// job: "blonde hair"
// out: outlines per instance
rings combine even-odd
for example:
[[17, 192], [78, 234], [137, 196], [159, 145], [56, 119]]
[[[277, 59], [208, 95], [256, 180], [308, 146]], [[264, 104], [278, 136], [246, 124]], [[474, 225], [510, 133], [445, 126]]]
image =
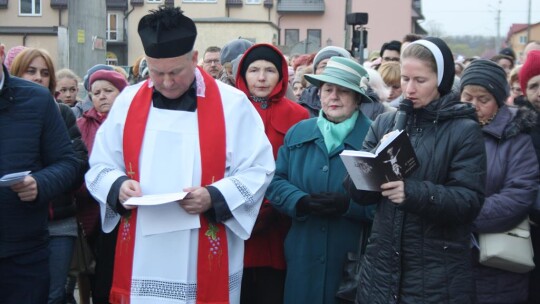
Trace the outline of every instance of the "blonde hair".
[[522, 66], [523, 65], [516, 65], [510, 72], [508, 78], [508, 82], [511, 86], [513, 82], [519, 82], [519, 72]]
[[128, 74], [125, 70], [125, 69], [119, 66], [110, 66], [114, 69], [113, 70], [119, 73], [123, 76], [124, 76], [124, 77], [127, 81], [129, 76]]
[[77, 86], [82, 81], [79, 76], [78, 76], [71, 70], [67, 68], [65, 68], [56, 72], [56, 80], [58, 81], [62, 79], [67, 78], [75, 81]]
[[383, 80], [386, 85], [391, 86], [399, 86], [401, 83], [401, 66], [399, 62], [385, 62], [379, 67], [378, 71]]

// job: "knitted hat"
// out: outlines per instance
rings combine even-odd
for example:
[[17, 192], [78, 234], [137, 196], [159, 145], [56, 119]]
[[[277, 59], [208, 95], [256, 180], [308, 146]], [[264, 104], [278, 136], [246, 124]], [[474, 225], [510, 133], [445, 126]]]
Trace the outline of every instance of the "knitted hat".
[[129, 84], [123, 75], [115, 71], [101, 70], [99, 70], [92, 74], [92, 75], [89, 82], [90, 86], [91, 87], [94, 82], [98, 80], [104, 80], [109, 82], [114, 86], [120, 91], [121, 91]]
[[307, 74], [303, 76], [307, 81], [320, 88], [325, 83], [334, 84], [357, 92], [365, 98], [370, 99], [367, 94], [367, 87], [369, 79], [369, 74], [362, 66], [352, 59], [335, 56], [330, 58], [327, 65], [322, 74]]
[[525, 62], [521, 68], [519, 74], [519, 79], [521, 88], [523, 92], [526, 92], [527, 84], [530, 79], [540, 74], [540, 50], [533, 50], [528, 53], [527, 58]]
[[264, 60], [272, 63], [278, 71], [280, 81], [283, 77], [282, 64], [284, 59], [282, 55], [268, 45], [261, 44], [259, 45], [255, 45], [246, 52], [242, 60], [242, 64], [240, 68], [240, 74], [243, 79], [250, 64], [258, 60]]
[[83, 81], [84, 87], [87, 90], [85, 91], [90, 91], [90, 88], [89, 79], [94, 72], [101, 70], [113, 70], [113, 67], [106, 65], [102, 64], [99, 64], [95, 65], [88, 70], [87, 73], [84, 77]]
[[462, 91], [468, 85], [477, 85], [486, 89], [495, 99], [499, 107], [503, 106], [509, 94], [509, 86], [506, 77], [505, 71], [497, 64], [489, 60], [477, 59], [472, 62], [464, 71], [461, 78], [460, 91]]
[[512, 48], [504, 48], [500, 50], [499, 54], [504, 55], [511, 57], [512, 57], [513, 61], [515, 61], [516, 57], [515, 53]]
[[452, 87], [455, 75], [455, 69], [453, 56], [450, 49], [442, 39], [434, 37], [427, 37], [410, 43], [407, 47], [416, 44], [426, 47], [432, 54], [435, 60], [437, 68], [438, 92], [443, 96], [451, 92]]
[[349, 52], [345, 49], [340, 47], [334, 46], [327, 46], [319, 51], [316, 55], [313, 61], [313, 69], [315, 74], [316, 72], [317, 66], [322, 60], [330, 58], [336, 56], [347, 58], [351, 58], [351, 56]]
[[254, 44], [250, 41], [245, 39], [238, 38], [229, 42], [222, 48], [220, 56], [221, 64], [224, 64], [228, 62], [232, 62], [235, 59], [242, 54]]
[[12, 64], [15, 57], [27, 47], [24, 46], [14, 46], [16, 47], [12, 47], [6, 54], [4, 62], [8, 71], [10, 70]]

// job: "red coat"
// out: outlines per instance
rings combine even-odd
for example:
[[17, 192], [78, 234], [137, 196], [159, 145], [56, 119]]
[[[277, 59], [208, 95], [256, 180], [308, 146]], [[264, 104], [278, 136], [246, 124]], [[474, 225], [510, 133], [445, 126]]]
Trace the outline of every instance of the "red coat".
[[[98, 232], [99, 222], [99, 213], [100, 211], [98, 202], [94, 200], [88, 192], [85, 184], [83, 184], [76, 194], [77, 202], [77, 216], [81, 224], [86, 235], [92, 235]], [[81, 137], [88, 150], [88, 155], [90, 155], [92, 150], [96, 133], [98, 129], [105, 119], [107, 117], [98, 115], [94, 107], [83, 114], [83, 116], [77, 119], [77, 125], [79, 128], [81, 133]]]
[[[300, 105], [284, 97], [288, 86], [288, 70], [286, 60], [278, 49], [271, 45], [265, 44], [257, 44], [248, 49], [245, 54], [247, 54], [255, 48], [263, 46], [269, 47], [279, 54], [283, 58], [282, 63], [282, 79], [276, 86], [269, 96], [267, 109], [263, 109], [260, 102], [254, 102], [251, 97], [244, 78], [240, 71], [242, 70], [243, 60], [239, 63], [236, 85], [238, 89], [242, 90], [249, 97], [262, 119], [265, 127], [265, 132], [273, 148], [274, 159], [276, 158], [278, 149], [283, 143], [286, 132], [295, 124], [300, 121], [309, 118], [309, 113]], [[290, 219], [273, 208], [266, 199], [263, 203], [256, 223], [250, 239], [245, 242], [245, 252], [244, 265], [246, 268], [253, 267], [272, 267], [278, 269], [285, 269], [284, 244], [284, 240], [290, 225]]]

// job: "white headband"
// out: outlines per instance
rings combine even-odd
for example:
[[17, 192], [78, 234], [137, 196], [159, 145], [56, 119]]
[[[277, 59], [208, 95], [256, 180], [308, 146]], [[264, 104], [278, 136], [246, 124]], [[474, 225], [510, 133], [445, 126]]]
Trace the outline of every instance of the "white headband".
[[433, 42], [426, 40], [421, 39], [413, 42], [409, 45], [415, 44], [419, 44], [427, 48], [433, 55], [435, 59], [437, 67], [437, 72], [438, 86], [441, 84], [444, 73], [444, 60], [443, 55], [441, 51]]

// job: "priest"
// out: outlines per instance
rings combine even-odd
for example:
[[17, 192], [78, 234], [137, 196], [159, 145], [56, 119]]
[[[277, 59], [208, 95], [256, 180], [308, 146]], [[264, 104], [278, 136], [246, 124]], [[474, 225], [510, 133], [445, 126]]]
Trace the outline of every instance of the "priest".
[[[239, 303], [243, 263], [244, 241], [249, 238], [266, 189], [273, 176], [275, 168], [271, 146], [266, 137], [261, 119], [245, 95], [232, 87], [218, 82], [197, 66], [198, 53], [193, 48], [197, 33], [194, 22], [178, 8], [162, 7], [147, 14], [139, 21], [138, 30], [146, 55], [150, 79], [125, 89], [117, 98], [106, 120], [97, 133], [86, 181], [89, 191], [100, 203], [103, 231], [108, 232], [120, 224], [116, 249], [113, 284], [109, 301], [114, 303]], [[183, 191], [189, 194], [181, 201], [160, 205], [135, 207], [124, 203], [131, 197], [179, 192]]]

